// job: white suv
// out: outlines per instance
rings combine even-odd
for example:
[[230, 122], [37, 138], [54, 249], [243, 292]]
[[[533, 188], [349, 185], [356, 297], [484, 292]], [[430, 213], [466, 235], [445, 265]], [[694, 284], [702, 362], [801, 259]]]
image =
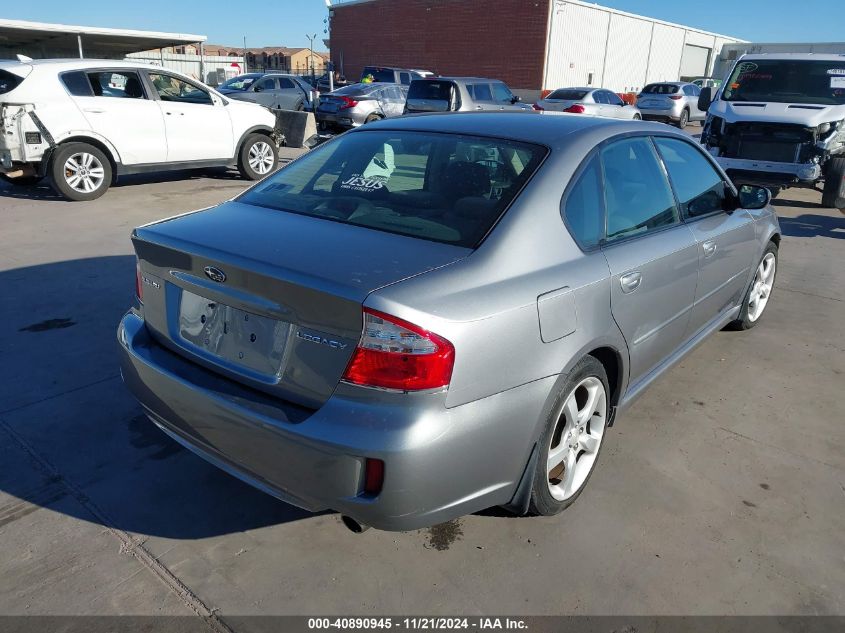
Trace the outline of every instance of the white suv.
[[69, 200], [91, 200], [101, 196], [118, 176], [130, 173], [236, 165], [243, 177], [257, 181], [276, 168], [281, 135], [275, 130], [276, 118], [268, 109], [256, 104], [229, 100], [214, 90], [183, 75], [157, 66], [120, 61], [92, 60], [43, 60], [20, 62], [0, 62], [0, 179], [27, 186], [48, 176], [57, 192]]

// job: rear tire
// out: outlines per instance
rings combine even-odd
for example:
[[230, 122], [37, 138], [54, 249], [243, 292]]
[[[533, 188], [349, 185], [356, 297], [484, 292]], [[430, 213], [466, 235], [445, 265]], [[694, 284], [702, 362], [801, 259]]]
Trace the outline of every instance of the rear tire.
[[278, 154], [276, 146], [268, 136], [256, 133], [248, 136], [242, 145], [238, 157], [238, 170], [244, 179], [256, 181], [262, 179], [274, 171], [278, 164]]
[[50, 161], [49, 169], [52, 185], [58, 194], [71, 201], [89, 201], [101, 197], [108, 189], [112, 181], [112, 167], [108, 158], [99, 148], [86, 143], [72, 142], [59, 146], [54, 152]]
[[841, 211], [845, 211], [845, 157], [833, 157], [830, 161], [826, 171], [823, 191], [822, 202], [823, 207], [837, 208]]
[[680, 129], [684, 129], [689, 121], [689, 112], [687, 109], [683, 109], [681, 114], [677, 123], [677, 127]]
[[372, 114], [368, 115], [365, 120], [364, 123], [365, 124], [381, 120], [384, 118], [377, 114]]
[[641, 115], [639, 114], [634, 114], [632, 120], [637, 121], [641, 121], [642, 119]]
[[607, 423], [611, 409], [609, 398], [610, 391], [604, 366], [594, 357], [587, 355], [571, 371], [553, 405], [544, 430], [539, 441], [539, 456], [533, 478], [529, 510], [531, 514], [549, 516], [559, 513], [571, 505], [580, 496], [595, 468], [607, 428]]
[[728, 324], [727, 329], [736, 330], [747, 330], [755, 326], [762, 317], [770, 299], [776, 277], [778, 258], [778, 246], [773, 242], [769, 242], [758, 265], [754, 278], [743, 300], [742, 308], [737, 319]]

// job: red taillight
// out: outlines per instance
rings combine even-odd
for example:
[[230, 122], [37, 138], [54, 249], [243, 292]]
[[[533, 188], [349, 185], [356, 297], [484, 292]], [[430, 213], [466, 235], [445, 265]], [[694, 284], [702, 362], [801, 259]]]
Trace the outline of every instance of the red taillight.
[[346, 109], [354, 107], [358, 105], [358, 101], [345, 96], [341, 96], [339, 97], [342, 101], [338, 109]]
[[668, 97], [672, 100], [678, 100], [682, 99], [682, 96], [684, 95], [671, 95]]
[[365, 462], [365, 470], [364, 493], [372, 495], [376, 495], [380, 493], [383, 485], [384, 477], [384, 461], [377, 459], [367, 458]]
[[573, 113], [584, 113], [585, 109], [583, 105], [579, 104], [575, 104], [564, 110], [564, 112]]
[[532, 105], [532, 109], [536, 111], [544, 111], [545, 109], [537, 103], [535, 103]]
[[140, 263], [136, 258], [136, 281], [135, 285], [136, 295], [139, 301], [143, 301], [142, 275], [141, 272]]
[[433, 333], [395, 317], [369, 309], [364, 309], [364, 325], [361, 339], [348, 365], [343, 377], [345, 381], [359, 385], [405, 391], [413, 391], [440, 388], [449, 385], [454, 363], [454, 347], [449, 341]]

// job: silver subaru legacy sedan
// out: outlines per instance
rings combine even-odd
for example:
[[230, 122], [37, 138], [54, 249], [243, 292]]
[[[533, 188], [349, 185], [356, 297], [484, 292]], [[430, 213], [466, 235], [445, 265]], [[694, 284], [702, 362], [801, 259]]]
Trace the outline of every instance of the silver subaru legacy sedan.
[[482, 112], [415, 116], [373, 123], [333, 139], [222, 205], [137, 228], [131, 236], [138, 259], [137, 302], [117, 329], [123, 379], [152, 421], [174, 439], [226, 471], [287, 502], [312, 511], [336, 509], [350, 529], [408, 530], [430, 525], [497, 505], [519, 514], [553, 515], [571, 504], [585, 488], [612, 422], [645, 388], [704, 339], [726, 326], [747, 330], [759, 322], [772, 294], [781, 232], [766, 189], [734, 185], [694, 140], [665, 126], [563, 114]]

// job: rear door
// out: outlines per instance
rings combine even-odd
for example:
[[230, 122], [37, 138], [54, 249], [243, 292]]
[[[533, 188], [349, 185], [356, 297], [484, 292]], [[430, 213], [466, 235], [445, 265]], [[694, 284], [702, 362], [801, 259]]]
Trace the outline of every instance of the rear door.
[[277, 108], [280, 95], [276, 79], [272, 77], [265, 77], [256, 81], [252, 87], [253, 97], [253, 101], [269, 108]]
[[105, 70], [77, 71], [62, 74], [61, 79], [93, 131], [103, 136], [115, 147], [123, 164], [130, 165], [165, 162], [167, 158], [167, 145], [164, 116], [136, 70]]
[[151, 85], [159, 99], [158, 104], [164, 117], [167, 140], [167, 162], [174, 162], [233, 158], [234, 153], [234, 142], [231, 121], [226, 108], [220, 100], [215, 98], [205, 89], [193, 83], [164, 72], [148, 72]]
[[279, 89], [277, 103], [278, 108], [289, 110], [296, 110], [305, 101], [306, 97], [302, 90], [292, 79], [284, 77], [278, 77]]
[[466, 88], [473, 101], [473, 108], [477, 110], [489, 110], [500, 109], [499, 104], [494, 101], [492, 89], [490, 83], [477, 83], [473, 82], [467, 84]]
[[625, 105], [624, 101], [614, 92], [607, 90], [602, 91], [605, 96], [606, 103], [603, 106], [602, 116], [614, 118], [626, 118], [624, 109]]
[[695, 143], [674, 138], [656, 137], [655, 142], [665, 165], [681, 208], [682, 216], [698, 242], [700, 272], [694, 305], [687, 334], [694, 335], [741, 302], [757, 248], [753, 219], [748, 212], [740, 209], [730, 213], [724, 211], [725, 191], [729, 186]]
[[606, 207], [606, 237], [602, 248], [611, 271], [611, 311], [627, 342], [630, 356], [630, 381], [632, 385], [645, 377], [672, 354], [684, 341], [694, 300], [698, 271], [698, 245], [689, 227], [682, 223], [671, 188], [651, 140], [643, 136], [612, 142], [601, 149]]

